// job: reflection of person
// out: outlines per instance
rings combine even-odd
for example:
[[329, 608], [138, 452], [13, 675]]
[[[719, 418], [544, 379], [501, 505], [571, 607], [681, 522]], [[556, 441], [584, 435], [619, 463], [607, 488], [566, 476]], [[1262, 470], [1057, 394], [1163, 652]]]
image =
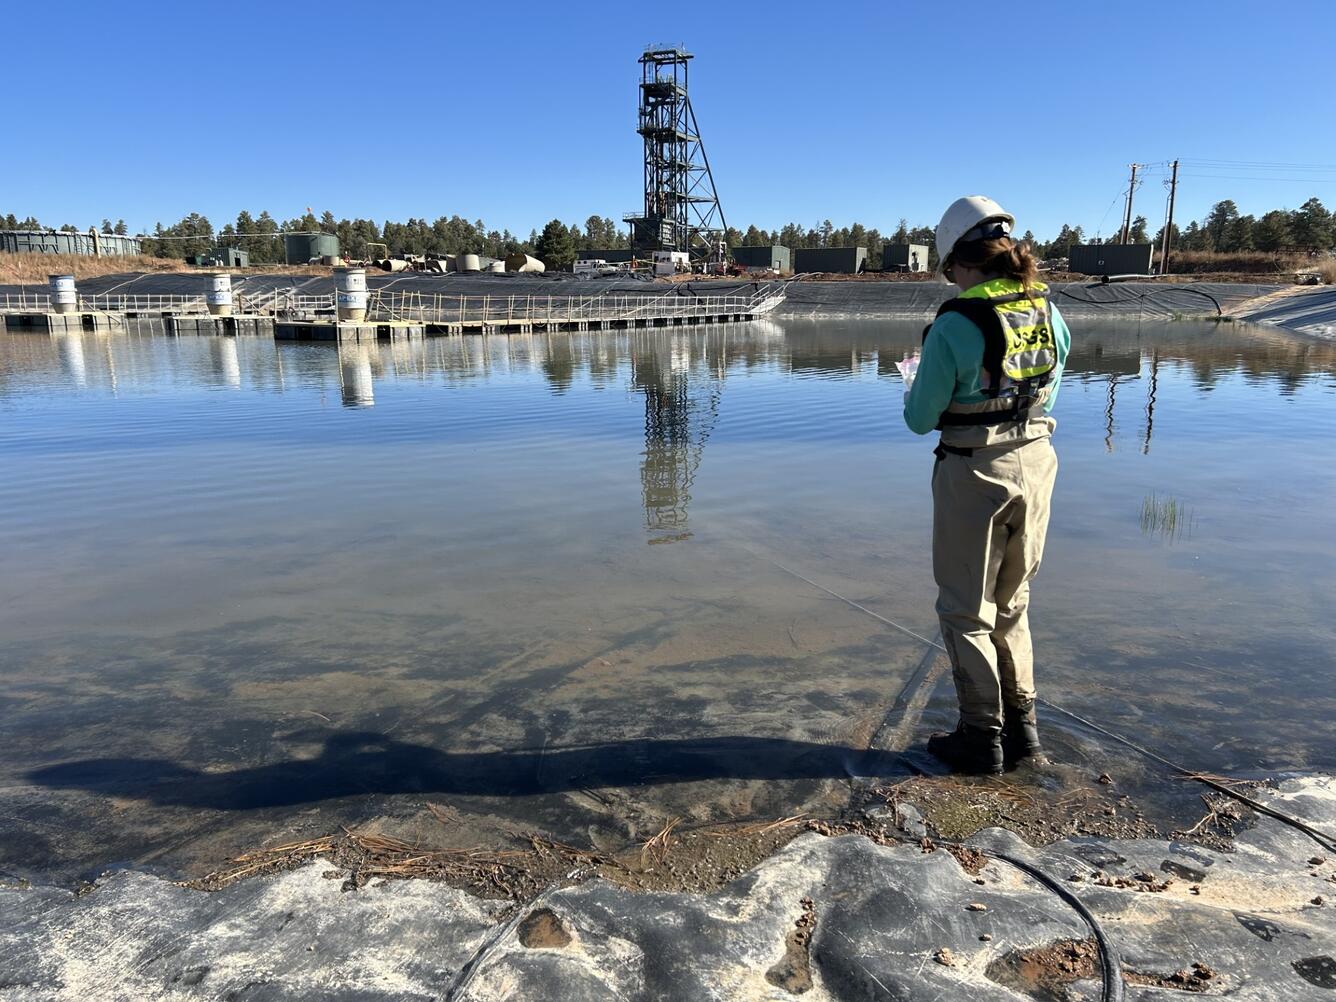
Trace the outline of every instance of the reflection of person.
[[928, 750], [958, 771], [994, 773], [1022, 758], [1043, 761], [1034, 712], [1033, 655], [1027, 615], [1029, 584], [1040, 566], [1057, 463], [1049, 438], [1056, 424], [1050, 416], [1070, 344], [1070, 334], [1057, 309], [1048, 303], [1030, 250], [1010, 239], [1014, 218], [986, 196], [969, 196], [950, 205], [937, 228], [936, 241], [943, 274], [963, 291], [943, 306], [925, 335], [919, 367], [905, 399], [904, 421], [916, 434], [941, 433], [932, 480], [934, 509], [933, 562], [939, 593], [937, 608], [961, 707], [956, 731], [931, 737]]

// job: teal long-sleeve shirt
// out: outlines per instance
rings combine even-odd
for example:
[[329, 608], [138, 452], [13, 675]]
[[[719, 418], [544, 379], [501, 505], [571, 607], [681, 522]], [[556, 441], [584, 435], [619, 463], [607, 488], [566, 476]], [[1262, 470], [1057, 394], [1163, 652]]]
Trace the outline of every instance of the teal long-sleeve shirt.
[[[980, 387], [984, 345], [983, 335], [974, 323], [959, 313], [947, 313], [935, 321], [924, 343], [917, 372], [904, 404], [904, 419], [910, 430], [919, 435], [925, 435], [935, 430], [942, 414], [953, 401], [967, 404], [983, 402], [987, 397]], [[1057, 397], [1070, 346], [1070, 331], [1056, 306], [1049, 303], [1050, 319], [1054, 333], [1057, 361], [1050, 384], [1050, 393], [1044, 407], [1045, 413], [1051, 413]]]

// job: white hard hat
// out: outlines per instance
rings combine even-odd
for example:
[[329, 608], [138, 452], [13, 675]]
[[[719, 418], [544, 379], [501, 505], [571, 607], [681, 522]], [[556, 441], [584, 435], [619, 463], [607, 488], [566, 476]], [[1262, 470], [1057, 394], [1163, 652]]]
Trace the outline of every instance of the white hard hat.
[[972, 239], [978, 239], [987, 235], [987, 228], [980, 228], [987, 223], [1000, 223], [1003, 235], [1009, 235], [1015, 222], [1014, 217], [1008, 213], [996, 202], [987, 196], [972, 195], [957, 199], [945, 211], [936, 229], [936, 247], [939, 261], [938, 274], [942, 274], [942, 266], [959, 240], [971, 235], [971, 231], [979, 229], [979, 233]]

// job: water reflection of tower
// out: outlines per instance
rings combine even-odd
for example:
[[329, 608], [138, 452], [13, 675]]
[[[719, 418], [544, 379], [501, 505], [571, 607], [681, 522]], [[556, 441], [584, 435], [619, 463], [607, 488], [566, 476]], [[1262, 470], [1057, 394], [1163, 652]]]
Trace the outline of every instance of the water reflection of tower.
[[645, 447], [641, 466], [642, 496], [650, 544], [675, 542], [689, 538], [688, 511], [694, 479], [705, 445], [717, 419], [722, 380], [713, 374], [717, 367], [711, 364], [691, 378], [691, 341], [688, 335], [647, 334], [633, 339], [632, 364], [632, 383], [645, 397]]

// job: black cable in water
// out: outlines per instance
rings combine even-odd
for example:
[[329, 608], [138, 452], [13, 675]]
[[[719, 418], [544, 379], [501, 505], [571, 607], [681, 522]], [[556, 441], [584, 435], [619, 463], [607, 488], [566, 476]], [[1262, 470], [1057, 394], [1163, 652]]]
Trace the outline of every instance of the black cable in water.
[[1299, 819], [1280, 811], [1235, 790], [1207, 775], [1190, 770], [1084, 717], [1038, 696], [1036, 701], [1048, 708], [1072, 719], [1164, 766], [1191, 780], [1204, 784], [1244, 804], [1254, 810], [1290, 826], [1306, 835], [1324, 849], [1330, 852], [1336, 852], [1336, 837], [1314, 827]]
[[[1183, 777], [1206, 785], [1262, 814], [1279, 821], [1303, 833], [1327, 851], [1336, 853], [1336, 837], [1301, 820], [1249, 797], [1208, 776], [1180, 765], [1141, 745], [1047, 699], [1038, 696], [1036, 701], [1045, 707], [1079, 722], [1107, 737], [1170, 769]], [[831, 596], [878, 621], [946, 653], [945, 647], [808, 578], [766, 556], [767, 561], [784, 572]]]

